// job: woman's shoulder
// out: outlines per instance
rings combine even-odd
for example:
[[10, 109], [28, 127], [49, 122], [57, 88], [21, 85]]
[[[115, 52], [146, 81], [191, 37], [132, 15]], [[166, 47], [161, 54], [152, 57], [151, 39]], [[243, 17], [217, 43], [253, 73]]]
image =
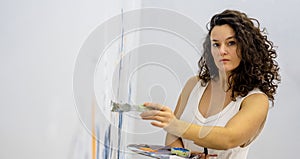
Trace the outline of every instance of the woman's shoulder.
[[190, 77], [187, 82], [188, 83], [196, 83], [200, 80], [199, 76], [195, 76], [197, 75]]
[[193, 76], [189, 78], [185, 84], [184, 89], [183, 87], [183, 91], [188, 91], [192, 90], [195, 86], [200, 80], [201, 79], [197, 76]]
[[246, 95], [247, 96], [241, 98], [241, 100], [243, 104], [245, 103], [260, 102], [258, 103], [262, 102], [263, 103], [268, 102], [268, 97], [264, 92], [263, 93], [260, 89], [256, 88], [252, 90]]
[[248, 92], [248, 94], [243, 98], [246, 98], [250, 96], [253, 96], [251, 97], [256, 96], [268, 96], [258, 88], [254, 88], [254, 89]]
[[181, 118], [180, 117], [184, 110], [190, 95], [192, 91], [195, 87], [199, 81], [201, 79], [197, 76], [193, 76], [189, 78], [186, 82], [182, 90], [178, 100], [177, 105], [175, 109], [174, 114], [175, 114], [177, 118]]

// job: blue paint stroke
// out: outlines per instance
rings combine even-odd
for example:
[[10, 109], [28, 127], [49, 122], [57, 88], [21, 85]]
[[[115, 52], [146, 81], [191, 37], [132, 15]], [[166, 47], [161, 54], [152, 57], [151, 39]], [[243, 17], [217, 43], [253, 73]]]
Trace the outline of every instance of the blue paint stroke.
[[[117, 155], [117, 159], [119, 159], [124, 158], [124, 155], [121, 150], [122, 133], [123, 119], [123, 114], [121, 113], [119, 113], [118, 122], [118, 143], [117, 148], [118, 146]], [[124, 29], [123, 8], [121, 8], [121, 21], [122, 25], [121, 30], [121, 43], [119, 51], [121, 56], [122, 56], [122, 52], [124, 51]], [[120, 97], [120, 89], [121, 77], [123, 62], [122, 58], [120, 59], [119, 76], [119, 82], [118, 97]]]
[[109, 159], [111, 155], [111, 147], [110, 149], [111, 145], [110, 147], [111, 142], [110, 144], [111, 134], [111, 123], [108, 127], [108, 128], [105, 133], [104, 142], [103, 158], [104, 159]]
[[121, 21], [122, 25], [121, 30], [121, 41], [120, 52], [122, 52], [124, 48], [124, 23], [123, 14], [124, 16], [123, 11], [123, 7], [121, 10]]
[[121, 150], [121, 141], [122, 133], [123, 119], [123, 114], [121, 111], [119, 114], [118, 132], [118, 154], [117, 152], [118, 156], [118, 159], [121, 159], [121, 157], [124, 158], [124, 156]]
[[132, 84], [130, 80], [129, 85], [129, 86], [128, 90], [129, 88], [128, 93], [128, 103], [131, 103], [131, 99], [132, 89]]
[[[122, 53], [124, 50], [124, 28], [123, 13], [123, 7], [121, 10], [121, 25], [122, 23], [121, 27], [122, 25], [121, 30], [121, 42], [119, 50], [120, 56], [121, 57], [122, 57]], [[123, 64], [123, 62], [122, 58], [120, 58], [119, 73], [118, 71], [119, 75], [118, 73], [119, 77], [119, 83], [118, 83], [119, 85], [117, 95], [118, 99], [120, 96], [120, 88], [121, 76], [121, 72]]]
[[97, 139], [97, 143], [96, 154], [96, 156], [97, 154], [96, 159], [101, 159], [99, 158], [100, 148], [100, 143], [99, 139], [100, 135], [100, 129], [98, 125], [96, 128]]

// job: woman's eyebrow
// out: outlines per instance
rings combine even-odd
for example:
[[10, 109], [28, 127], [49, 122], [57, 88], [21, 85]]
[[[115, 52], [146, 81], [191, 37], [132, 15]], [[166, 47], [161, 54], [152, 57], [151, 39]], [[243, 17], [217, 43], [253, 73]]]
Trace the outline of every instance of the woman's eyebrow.
[[[230, 36], [226, 38], [225, 41], [227, 40], [234, 39], [235, 39], [235, 36]], [[220, 40], [214, 39], [211, 40], [214, 42], [218, 42]]]

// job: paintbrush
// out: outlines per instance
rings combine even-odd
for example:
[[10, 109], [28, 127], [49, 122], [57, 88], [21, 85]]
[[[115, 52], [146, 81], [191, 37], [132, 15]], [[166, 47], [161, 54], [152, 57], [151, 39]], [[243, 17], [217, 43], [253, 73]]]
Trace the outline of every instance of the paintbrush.
[[143, 105], [134, 105], [126, 103], [119, 103], [112, 101], [111, 100], [111, 105], [112, 107], [111, 111], [114, 112], [127, 112], [132, 111], [143, 112], [149, 110], [153, 110], [153, 108], [147, 107], [146, 107]]

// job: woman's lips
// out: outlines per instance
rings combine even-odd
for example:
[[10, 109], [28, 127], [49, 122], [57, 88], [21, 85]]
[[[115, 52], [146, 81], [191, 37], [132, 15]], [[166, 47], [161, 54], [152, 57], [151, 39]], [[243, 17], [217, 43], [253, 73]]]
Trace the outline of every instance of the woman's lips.
[[228, 59], [221, 59], [218, 61], [223, 62], [231, 61]]

